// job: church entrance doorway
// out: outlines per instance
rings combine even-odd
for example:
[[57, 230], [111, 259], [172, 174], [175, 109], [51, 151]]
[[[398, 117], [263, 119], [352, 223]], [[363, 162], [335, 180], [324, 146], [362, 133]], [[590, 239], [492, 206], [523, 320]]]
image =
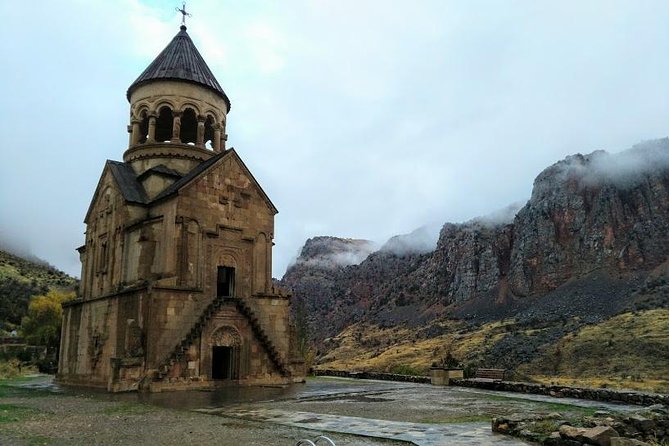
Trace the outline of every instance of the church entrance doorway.
[[[210, 377], [214, 380], [240, 380], [241, 352], [242, 343], [240, 335], [236, 328], [229, 326], [222, 326], [212, 333], [209, 343], [211, 355], [211, 360], [210, 367], [211, 373]], [[204, 368], [209, 368], [206, 364]]]
[[228, 346], [214, 346], [212, 354], [212, 378], [217, 380], [232, 379], [232, 352], [233, 348]]

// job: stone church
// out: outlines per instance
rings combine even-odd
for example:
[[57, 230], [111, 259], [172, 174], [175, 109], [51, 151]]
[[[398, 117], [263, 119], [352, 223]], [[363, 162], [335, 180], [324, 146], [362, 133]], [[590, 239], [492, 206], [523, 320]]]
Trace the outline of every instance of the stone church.
[[129, 145], [121, 162], [107, 160], [84, 221], [86, 225], [85, 244], [78, 249], [82, 264], [79, 298], [65, 305], [57, 380], [62, 383], [100, 387], [115, 392], [141, 389], [152, 391], [210, 388], [225, 385], [283, 384], [305, 380], [304, 363], [297, 353], [295, 331], [289, 320], [290, 295], [273, 287], [271, 273], [274, 220], [277, 210], [235, 150], [226, 148], [226, 119], [232, 105], [182, 25], [177, 35], [126, 91], [130, 106]]

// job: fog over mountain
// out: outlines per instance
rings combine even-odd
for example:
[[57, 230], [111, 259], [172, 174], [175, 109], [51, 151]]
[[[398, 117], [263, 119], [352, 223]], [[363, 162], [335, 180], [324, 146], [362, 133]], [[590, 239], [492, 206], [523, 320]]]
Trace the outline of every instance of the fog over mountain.
[[[384, 0], [354, 1], [225, 2], [202, 0], [189, 4], [188, 32], [233, 103], [228, 120], [228, 146], [234, 147], [280, 211], [275, 226], [274, 275], [280, 277], [306, 240], [322, 234], [369, 240], [381, 246], [397, 234], [407, 234], [424, 225], [441, 226], [445, 221], [462, 222], [530, 197], [532, 181], [538, 170], [570, 154], [605, 148], [613, 154], [641, 140], [665, 137], [669, 132], [669, 85], [665, 75], [669, 70], [669, 2], [658, 0], [640, 2], [609, 0], [545, 2], [431, 1], [389, 4]], [[0, 131], [7, 160], [0, 167], [0, 238], [77, 276], [80, 269], [76, 248], [84, 242], [83, 219], [106, 159], [121, 159], [128, 143], [126, 89], [179, 30], [180, 16], [173, 6], [151, 0], [121, 0], [114, 2], [61, 1], [1, 2], [0, 49], [10, 69], [0, 71], [0, 79], [7, 92], [0, 113]], [[595, 154], [601, 173], [620, 169], [622, 181], [628, 161], [611, 165]]]

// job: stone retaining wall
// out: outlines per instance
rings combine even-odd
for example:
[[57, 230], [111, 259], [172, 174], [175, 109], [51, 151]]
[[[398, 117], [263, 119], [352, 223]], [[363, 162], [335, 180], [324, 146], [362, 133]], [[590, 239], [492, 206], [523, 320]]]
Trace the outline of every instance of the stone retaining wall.
[[327, 376], [351, 378], [381, 380], [418, 383], [430, 383], [430, 378], [426, 376], [416, 376], [395, 374], [374, 372], [353, 372], [338, 370], [323, 369], [321, 370], [314, 370], [313, 374], [317, 376]]
[[598, 401], [615, 402], [635, 405], [648, 406], [656, 404], [669, 405], [669, 395], [644, 393], [639, 392], [605, 389], [569, 387], [554, 385], [548, 385], [519, 382], [495, 381], [489, 381], [469, 379], [451, 380], [451, 385], [501, 391], [545, 395], [557, 397], [574, 398]]
[[[669, 405], [669, 395], [607, 389], [585, 388], [538, 384], [522, 382], [496, 381], [469, 379], [450, 379], [451, 385], [501, 391], [552, 396], [560, 398], [572, 398], [646, 406], [657, 404]], [[353, 372], [341, 370], [323, 369], [312, 371], [315, 376], [326, 376], [406, 382], [419, 383], [430, 383], [430, 378], [426, 376], [417, 376], [372, 372]]]

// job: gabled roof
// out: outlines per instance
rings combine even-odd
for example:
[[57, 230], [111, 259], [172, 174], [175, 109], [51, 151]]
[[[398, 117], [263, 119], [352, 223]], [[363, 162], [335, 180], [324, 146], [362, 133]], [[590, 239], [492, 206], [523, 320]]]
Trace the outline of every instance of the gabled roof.
[[106, 170], [110, 171], [124, 199], [128, 202], [139, 204], [147, 204], [149, 201], [144, 189], [130, 165], [120, 162], [111, 160], [107, 160], [94, 194], [85, 217], [84, 222], [88, 221], [91, 212], [103, 180]]
[[218, 154], [198, 165], [186, 175], [169, 186], [151, 201], [153, 203], [166, 198], [176, 193], [180, 190], [185, 187], [195, 179], [217, 164], [221, 160], [228, 157], [234, 157], [246, 174], [256, 187], [263, 199], [275, 215], [279, 212], [250, 171], [233, 148]]
[[121, 193], [126, 201], [140, 204], [144, 204], [148, 203], [148, 198], [132, 167], [128, 164], [116, 161], [108, 160], [107, 163], [117, 183]]
[[166, 166], [162, 164], [157, 166], [150, 168], [138, 176], [137, 179], [140, 181], [149, 176], [155, 174], [175, 178], [180, 178], [183, 176], [177, 171]]
[[158, 201], [175, 193], [189, 182], [197, 177], [213, 165], [227, 153], [227, 151], [218, 154], [198, 165], [181, 178], [169, 186], [159, 194], [155, 198], [153, 201]]
[[[169, 186], [153, 199], [149, 199], [140, 181], [145, 174], [137, 176], [130, 165], [119, 161], [107, 160], [85, 218], [83, 222], [87, 222], [91, 212], [106, 172], [110, 171], [124, 199], [128, 202], [141, 205], [151, 205], [176, 194], [223, 159], [229, 157], [236, 159], [243, 170], [256, 187], [260, 195], [274, 214], [279, 212], [234, 149], [229, 149], [216, 155], [201, 163]], [[180, 174], [162, 164], [146, 171], [163, 174], [176, 177]]]
[[141, 85], [156, 80], [180, 80], [197, 84], [206, 87], [220, 96], [227, 103], [228, 113], [231, 105], [229, 99], [216, 79], [197, 49], [186, 31], [186, 26], [182, 25], [180, 31], [156, 58], [130, 86], [127, 91], [128, 100], [135, 89]]

